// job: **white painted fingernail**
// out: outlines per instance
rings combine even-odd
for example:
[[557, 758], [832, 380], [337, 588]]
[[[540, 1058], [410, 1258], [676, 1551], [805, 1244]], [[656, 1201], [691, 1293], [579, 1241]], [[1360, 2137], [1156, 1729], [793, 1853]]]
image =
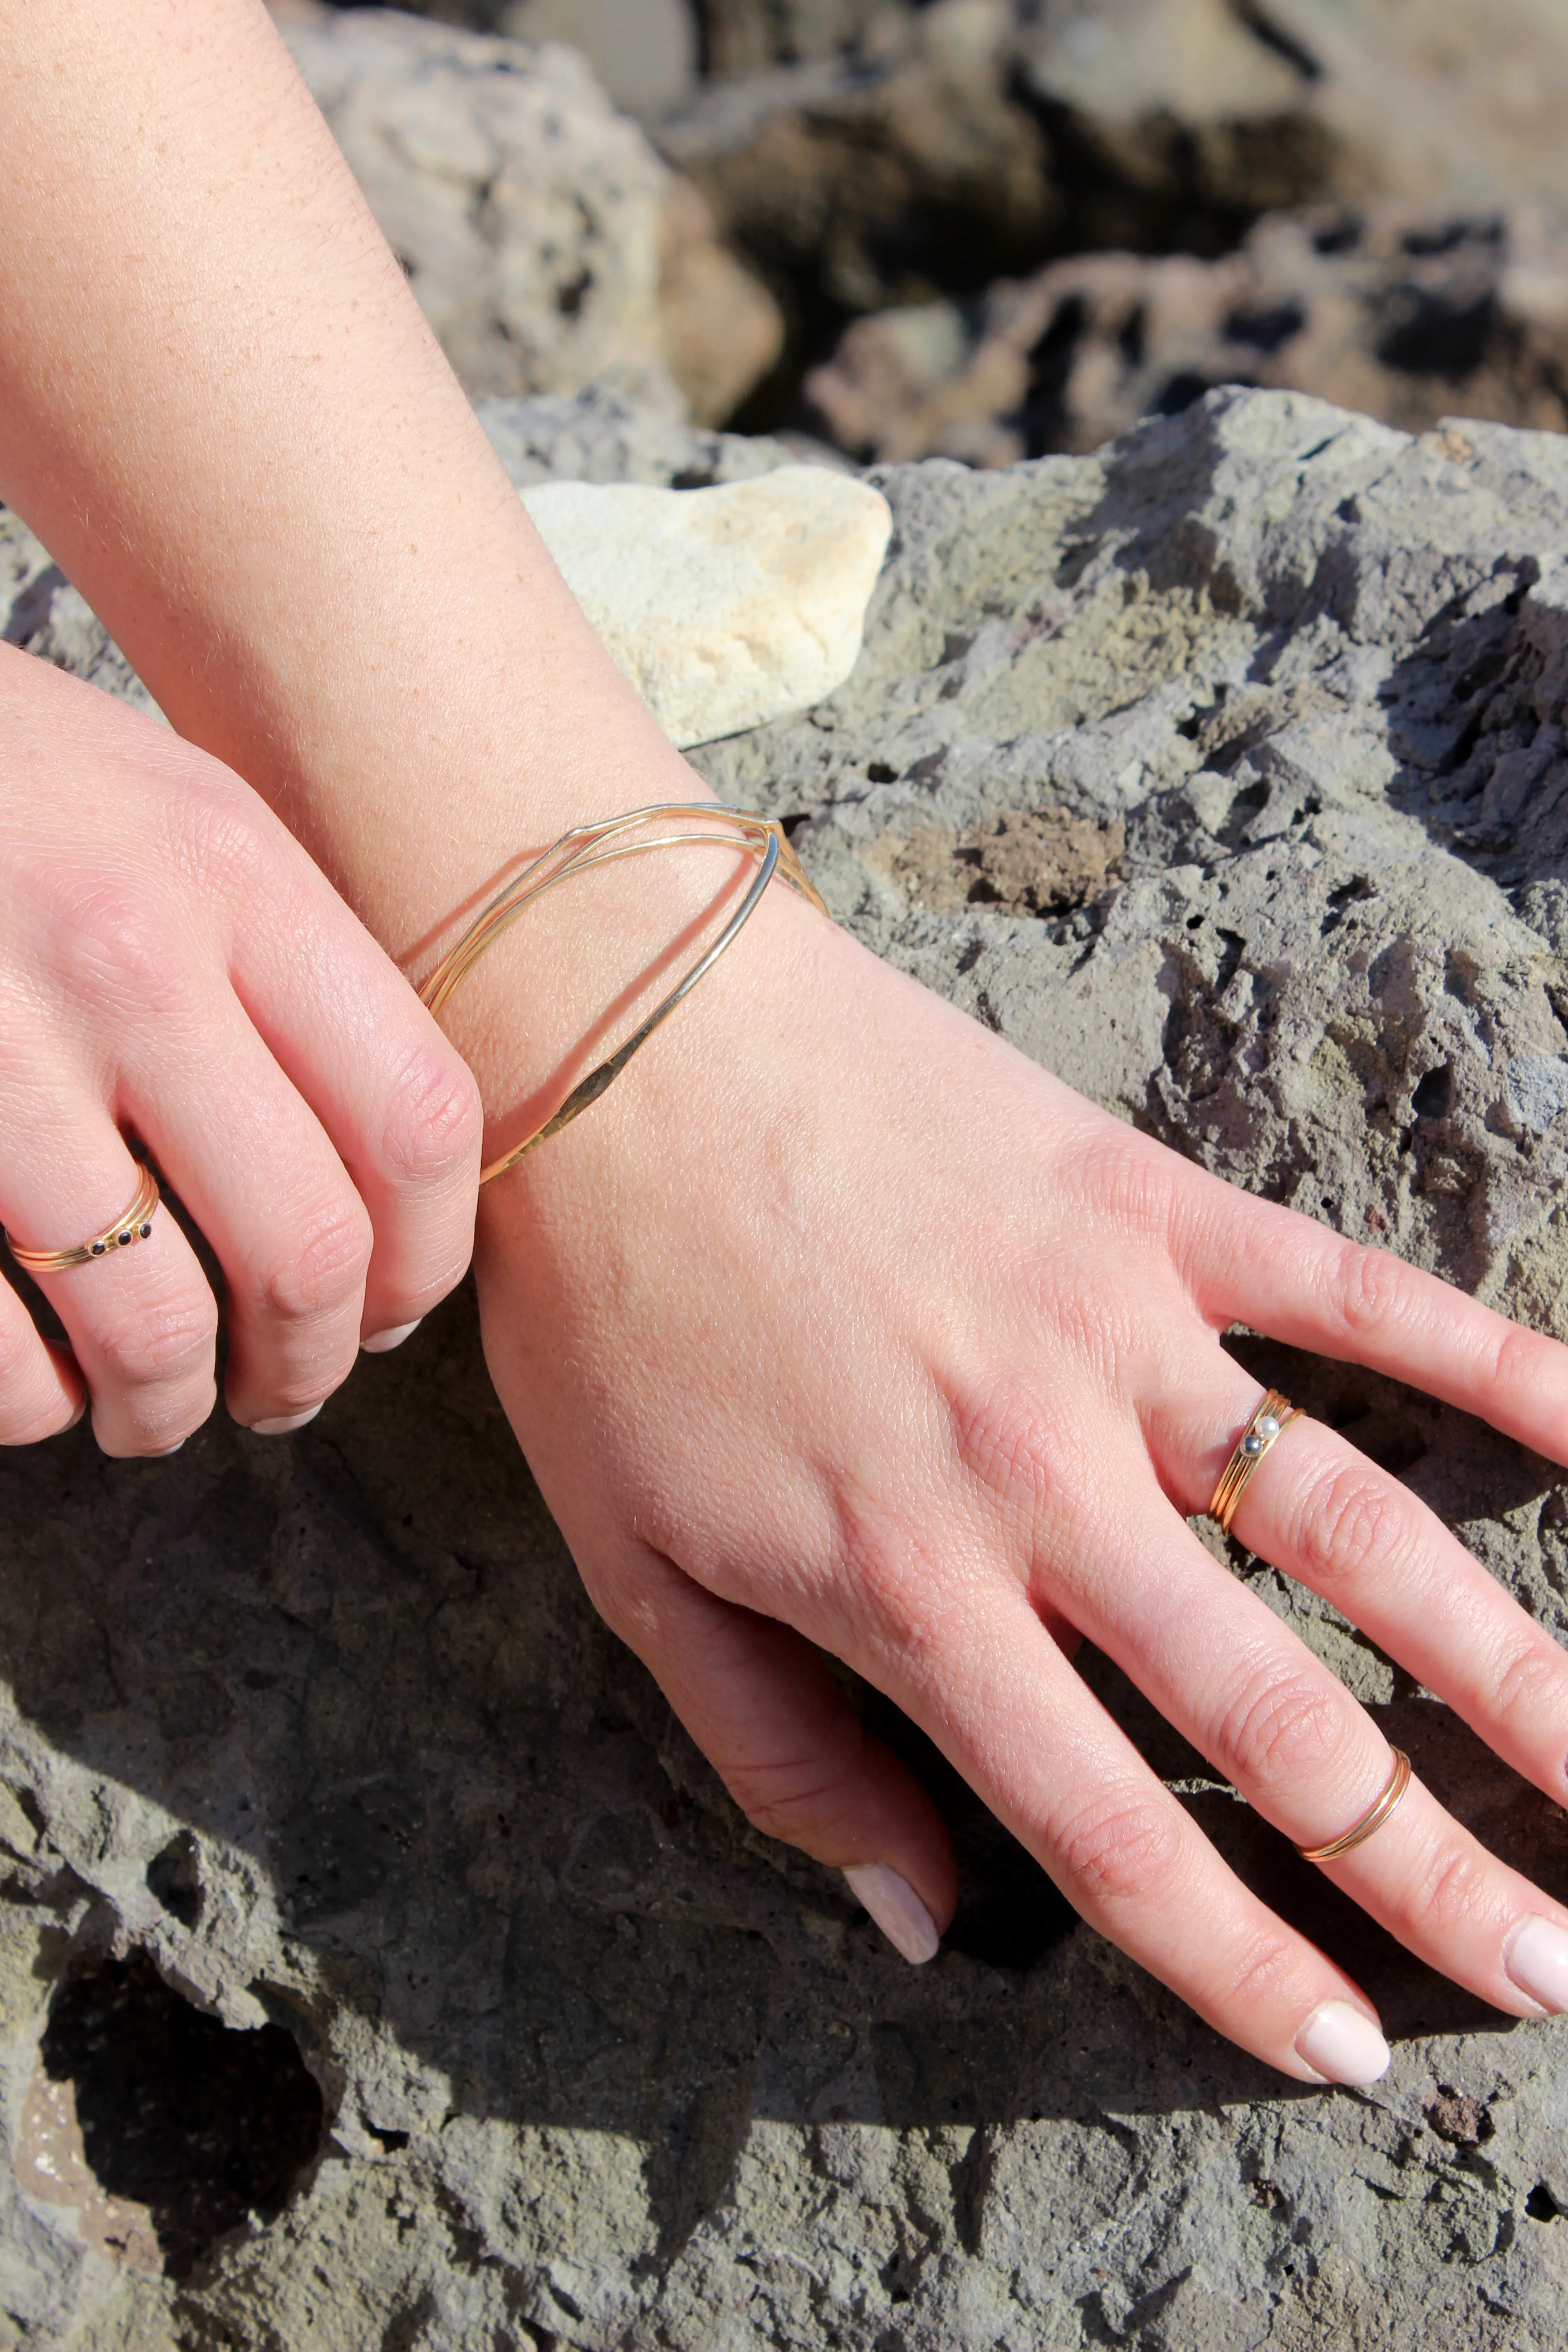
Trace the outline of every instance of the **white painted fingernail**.
[[1365, 2085], [1381, 2078], [1391, 2063], [1391, 2051], [1375, 2021], [1348, 2001], [1337, 2000], [1323, 2003], [1311, 2015], [1296, 2039], [1295, 2048], [1302, 2060], [1326, 2081], [1347, 2085]]
[[323, 1409], [321, 1403], [296, 1416], [267, 1420], [251, 1425], [252, 1433], [268, 1436], [279, 1436], [291, 1433], [302, 1428], [313, 1421]]
[[850, 1866], [842, 1874], [858, 1900], [902, 1957], [916, 1966], [930, 1961], [939, 1950], [940, 1939], [932, 1916], [910, 1883], [887, 1864], [877, 1863]]
[[403, 1344], [419, 1327], [422, 1318], [398, 1327], [393, 1327], [362, 1339], [361, 1345], [363, 1352], [378, 1353], [389, 1352]]
[[1568, 2011], [1568, 1932], [1541, 1916], [1529, 1917], [1513, 1936], [1504, 1954], [1504, 1964], [1508, 1976], [1520, 1990], [1553, 2015]]

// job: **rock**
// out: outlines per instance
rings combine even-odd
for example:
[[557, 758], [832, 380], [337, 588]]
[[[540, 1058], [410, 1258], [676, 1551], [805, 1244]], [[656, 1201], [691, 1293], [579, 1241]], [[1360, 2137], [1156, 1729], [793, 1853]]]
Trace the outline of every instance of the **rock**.
[[867, 310], [956, 287], [977, 289], [1002, 271], [1027, 266], [1050, 246], [1058, 206], [1047, 180], [1047, 150], [1032, 113], [1010, 94], [1011, 27], [1005, 0], [936, 0], [884, 46], [848, 60], [829, 57], [707, 86], [691, 103], [652, 127], [663, 154], [704, 190], [724, 236], [735, 244], [792, 305], [798, 338], [818, 336], [824, 317]]
[[524, 492], [524, 503], [570, 585], [615, 660], [674, 741], [684, 746], [702, 743], [805, 709], [844, 684], [859, 655], [865, 613], [886, 551], [891, 522], [885, 499], [858, 480], [817, 467], [793, 466], [749, 480], [697, 490], [558, 482]]
[[592, 382], [616, 383], [657, 399], [679, 383], [701, 422], [721, 420], [776, 362], [784, 328], [771, 296], [715, 240], [702, 198], [673, 180], [636, 125], [616, 112], [578, 52], [553, 43], [536, 48], [377, 8], [283, 18], [280, 28], [459, 378], [473, 396], [574, 392]]
[[656, 112], [683, 101], [696, 82], [700, 50], [699, 27], [689, 0], [500, 0], [493, 28], [524, 42], [564, 41], [584, 53], [599, 83], [616, 105], [635, 114]]
[[1529, 210], [1503, 219], [1384, 205], [1355, 212], [1329, 208], [1267, 216], [1235, 254], [1217, 261], [1100, 254], [1054, 265], [1029, 281], [995, 286], [979, 305], [942, 303], [883, 313], [853, 323], [831, 362], [807, 378], [807, 400], [834, 441], [856, 457], [896, 461], [938, 454], [991, 466], [1057, 450], [1088, 452], [1149, 414], [1173, 414], [1215, 385], [1237, 383], [1304, 390], [1419, 432], [1452, 411], [1545, 430], [1568, 428], [1568, 235]]
[[[825, 1872], [751, 1832], [584, 1599], [485, 1382], [467, 1294], [395, 1356], [368, 1360], [309, 1433], [279, 1446], [215, 1420], [172, 1465], [108, 1462], [85, 1433], [0, 1458], [0, 2112], [10, 2146], [35, 2082], [68, 2097], [103, 2195], [128, 2196], [127, 2082], [167, 2162], [140, 2199], [163, 2276], [85, 2256], [69, 2211], [0, 2181], [5, 2314], [18, 2343], [429, 2352], [722, 2346], [725, 2352], [1033, 2352], [1118, 2343], [1146, 2352], [1559, 2352], [1568, 2318], [1568, 2047], [1561, 2024], [1508, 2021], [1407, 1958], [1227, 1793], [1101, 1658], [1081, 1661], [1093, 1687], [1247, 1879], [1354, 1971], [1382, 2005], [1395, 2063], [1370, 2093], [1300, 2095], [1227, 2047], [1069, 1916], [1045, 1879], [879, 1701], [864, 1704], [936, 1789], [959, 1841], [962, 1908], [936, 1963], [908, 1970]], [[841, 920], [1125, 1118], [1232, 1179], [1447, 1273], [1546, 1328], [1568, 1329], [1568, 440], [1470, 423], [1411, 437], [1295, 394], [1217, 393], [1098, 452], [983, 473], [938, 460], [878, 474], [897, 527], [854, 675], [816, 711], [705, 749], [698, 763], [722, 791], [781, 815]], [[1366, 1374], [1233, 1336], [1247, 1362], [1396, 1471], [1559, 1635], [1568, 1632], [1568, 1481], [1461, 1415]], [[1236, 1553], [1228, 1564], [1342, 1675], [1439, 1796], [1510, 1862], [1555, 1888], [1568, 1867], [1568, 1824], [1322, 1602]], [[328, 2110], [315, 2155], [282, 2141], [271, 2204], [194, 2254], [266, 2108], [306, 2117], [289, 2051], [268, 2042], [263, 2096], [200, 2096], [246, 2066], [135, 2071], [117, 2034], [132, 1993], [173, 2045], [186, 2007], [247, 2040], [270, 2026], [304, 2056]], [[518, 469], [742, 477], [785, 458], [595, 398], [491, 408], [488, 426]], [[110, 680], [125, 674], [25, 532], [0, 530], [6, 634]]]
[[1053, 0], [1019, 11], [1018, 59], [1057, 149], [1058, 179], [1075, 191], [1075, 244], [1217, 252], [1257, 213], [1325, 198], [1358, 203], [1381, 195], [1474, 209], [1542, 201], [1568, 212], [1568, 163], [1557, 131], [1568, 97], [1568, 17], [1532, 0], [1434, 0], [1416, 9], [1394, 0], [1269, 0], [1267, 8], [1215, 0]]

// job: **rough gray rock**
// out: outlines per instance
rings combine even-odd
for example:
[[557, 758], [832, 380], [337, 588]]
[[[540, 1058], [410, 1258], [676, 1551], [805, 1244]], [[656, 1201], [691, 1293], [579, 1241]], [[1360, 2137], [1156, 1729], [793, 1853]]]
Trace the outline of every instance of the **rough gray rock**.
[[456, 372], [471, 395], [572, 393], [593, 382], [616, 382], [648, 399], [682, 394], [701, 420], [723, 418], [777, 360], [784, 327], [771, 296], [716, 239], [705, 203], [696, 188], [674, 179], [636, 124], [616, 111], [577, 50], [552, 41], [539, 47], [437, 25], [386, 8], [331, 13], [308, 0], [279, 1], [279, 27]]
[[990, 466], [1054, 452], [1086, 453], [1147, 415], [1172, 414], [1219, 383], [1242, 383], [1307, 392], [1419, 432], [1453, 411], [1542, 430], [1568, 428], [1568, 236], [1529, 207], [1505, 217], [1382, 204], [1362, 210], [1325, 207], [1265, 215], [1235, 253], [1217, 260], [1100, 253], [1054, 264], [1028, 281], [998, 284], [978, 303], [943, 302], [879, 313], [849, 326], [832, 362], [807, 377], [806, 396], [833, 440], [864, 462], [944, 455]]
[[[1078, 1925], [1037, 1872], [894, 1721], [955, 1822], [963, 1902], [942, 1958], [917, 1973], [889, 1954], [834, 1878], [751, 1833], [582, 1597], [485, 1381], [464, 1297], [395, 1358], [369, 1360], [308, 1433], [269, 1444], [216, 1421], [171, 1465], [107, 1463], [84, 1432], [2, 1462], [0, 2126], [14, 2147], [49, 2002], [67, 1980], [108, 2020], [92, 2055], [57, 2016], [47, 2044], [108, 2191], [139, 2190], [183, 2277], [121, 2270], [0, 2171], [0, 2342], [146, 2352], [583, 2347], [584, 2352], [1558, 2352], [1568, 2302], [1568, 2025], [1508, 2023], [1405, 1958], [1240, 1806], [1101, 1661], [1085, 1671], [1239, 1869], [1368, 1983], [1395, 2043], [1392, 2074], [1367, 2094], [1285, 2092]], [[940, 461], [879, 474], [898, 530], [855, 677], [819, 711], [700, 755], [724, 792], [800, 820], [793, 836], [842, 920], [1114, 1109], [1236, 1181], [1398, 1248], [1550, 1328], [1568, 1329], [1568, 441], [1462, 425], [1415, 440], [1295, 395], [1218, 394], [1099, 454], [979, 475]], [[102, 1958], [126, 1946], [232, 2028], [286, 2027], [321, 2086], [328, 2134], [283, 2208], [191, 2254], [203, 2216], [193, 2158], [138, 2173], [127, 2116], [152, 2126], [184, 2084], [117, 2075], [119, 2025], [154, 1996]], [[1568, 1634], [1568, 1481], [1450, 1411], [1369, 1377], [1237, 1338], [1238, 1353], [1407, 1479], [1551, 1627]], [[1561, 1891], [1568, 1867], [1565, 1823], [1326, 1606], [1237, 1553], [1231, 1564], [1341, 1672], [1442, 1796], [1511, 1861]], [[662, 481], [783, 458], [639, 421], [605, 400], [489, 414], [520, 471], [598, 463]], [[9, 635], [111, 679], [113, 661], [25, 533], [7, 525]]]

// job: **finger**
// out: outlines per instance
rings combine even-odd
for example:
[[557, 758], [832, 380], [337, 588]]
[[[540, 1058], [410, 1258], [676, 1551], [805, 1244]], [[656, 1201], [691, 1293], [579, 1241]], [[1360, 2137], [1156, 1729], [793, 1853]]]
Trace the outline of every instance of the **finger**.
[[[209, 1416], [215, 1399], [216, 1300], [189, 1244], [172, 1216], [163, 1209], [153, 1215], [149, 1237], [100, 1260], [34, 1276], [63, 1324], [91, 1399], [94, 1434], [104, 1452], [116, 1456], [154, 1455], [172, 1452]], [[26, 1247], [49, 1250], [74, 1246], [107, 1227], [135, 1196], [142, 1172], [98, 1100], [58, 1092], [50, 1097], [47, 1125], [31, 1129], [12, 1119], [5, 1129], [13, 1147], [0, 1181], [7, 1234]]]
[[921, 1593], [918, 1657], [853, 1660], [920, 1724], [1088, 1920], [1232, 2041], [1298, 2080], [1369, 2083], [1389, 2062], [1373, 2004], [1347, 1975], [1241, 1884], [1084, 1684], [1016, 1585]]
[[1215, 1329], [1241, 1321], [1294, 1347], [1370, 1367], [1486, 1419], [1491, 1425], [1556, 1461], [1568, 1461], [1568, 1348], [1511, 1322], [1391, 1253], [1352, 1243], [1300, 1215], [1206, 1180], [1188, 1192], [1182, 1216], [1190, 1284], [1198, 1308]]
[[273, 922], [247, 921], [232, 941], [232, 972], [240, 1003], [280, 1067], [314, 1111], [370, 1214], [373, 1242], [363, 1288], [363, 1334], [370, 1346], [394, 1344], [459, 1282], [471, 1258], [483, 1117], [472, 1075], [384, 951], [339, 900], [292, 840], [286, 835], [277, 876], [268, 875], [279, 902]]
[[236, 997], [216, 992], [200, 1022], [164, 1028], [155, 1066], [127, 1073], [126, 1093], [139, 1125], [217, 1256], [224, 1271], [228, 1344], [225, 1394], [231, 1415], [243, 1425], [268, 1435], [301, 1426], [351, 1372], [359, 1352], [373, 1235], [367, 1209], [318, 1120], [252, 1028]]
[[[1503, 1759], [1560, 1804], [1568, 1797], [1568, 1653], [1504, 1590], [1415, 1496], [1331, 1430], [1306, 1416], [1292, 1422], [1263, 1457], [1246, 1488], [1231, 1525], [1239, 1541], [1325, 1599], [1451, 1707]], [[1187, 1513], [1204, 1510], [1233, 1448], [1260, 1399], [1257, 1386], [1225, 1358], [1216, 1381], [1184, 1396], [1150, 1433], [1169, 1491]]]
[[[1388, 1782], [1394, 1761], [1387, 1741], [1336, 1677], [1258, 1597], [1226, 1572], [1169, 1507], [1151, 1496], [1148, 1508], [1135, 1507], [1125, 1524], [1126, 1555], [1070, 1590], [1066, 1605], [1087, 1635], [1114, 1659], [1166, 1717], [1268, 1822], [1301, 1848], [1335, 1839], [1364, 1817]], [[1495, 1858], [1414, 1782], [1402, 1805], [1376, 1834], [1331, 1865], [1335, 1882], [1427, 1964], [1515, 2016], [1538, 2013], [1507, 1969], [1510, 1942], [1530, 1917], [1542, 1918], [1562, 1933], [1568, 1952], [1568, 1911]]]
[[918, 1963], [932, 1958], [956, 1903], [956, 1868], [947, 1832], [931, 1800], [904, 1765], [868, 1731], [819, 1652], [791, 1629], [718, 1598], [692, 1581], [664, 1555], [641, 1546], [589, 1579], [600, 1612], [648, 1666], [674, 1709], [753, 1826], [846, 1873], [853, 1892], [906, 1958]]
[[84, 1411], [87, 1400], [86, 1387], [68, 1350], [44, 1341], [21, 1299], [9, 1286], [0, 1281], [0, 1447], [31, 1444], [72, 1426]]

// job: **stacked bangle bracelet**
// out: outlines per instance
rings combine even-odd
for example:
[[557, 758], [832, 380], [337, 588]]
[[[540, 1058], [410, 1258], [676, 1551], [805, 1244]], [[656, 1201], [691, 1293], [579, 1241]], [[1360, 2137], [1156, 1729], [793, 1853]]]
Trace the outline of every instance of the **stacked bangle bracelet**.
[[[827, 911], [777, 822], [721, 803], [661, 803], [568, 831], [496, 894], [419, 989], [420, 999], [437, 1015], [482, 954], [525, 909], [557, 884], [601, 866], [654, 850], [706, 844], [742, 847], [756, 859], [759, 869], [741, 903], [714, 940], [623, 1043], [573, 1089], [544, 1123], [481, 1171], [481, 1184], [505, 1173], [596, 1101], [654, 1033], [732, 944], [775, 874], [821, 912]], [[626, 837], [649, 825], [659, 828], [647, 837]]]

